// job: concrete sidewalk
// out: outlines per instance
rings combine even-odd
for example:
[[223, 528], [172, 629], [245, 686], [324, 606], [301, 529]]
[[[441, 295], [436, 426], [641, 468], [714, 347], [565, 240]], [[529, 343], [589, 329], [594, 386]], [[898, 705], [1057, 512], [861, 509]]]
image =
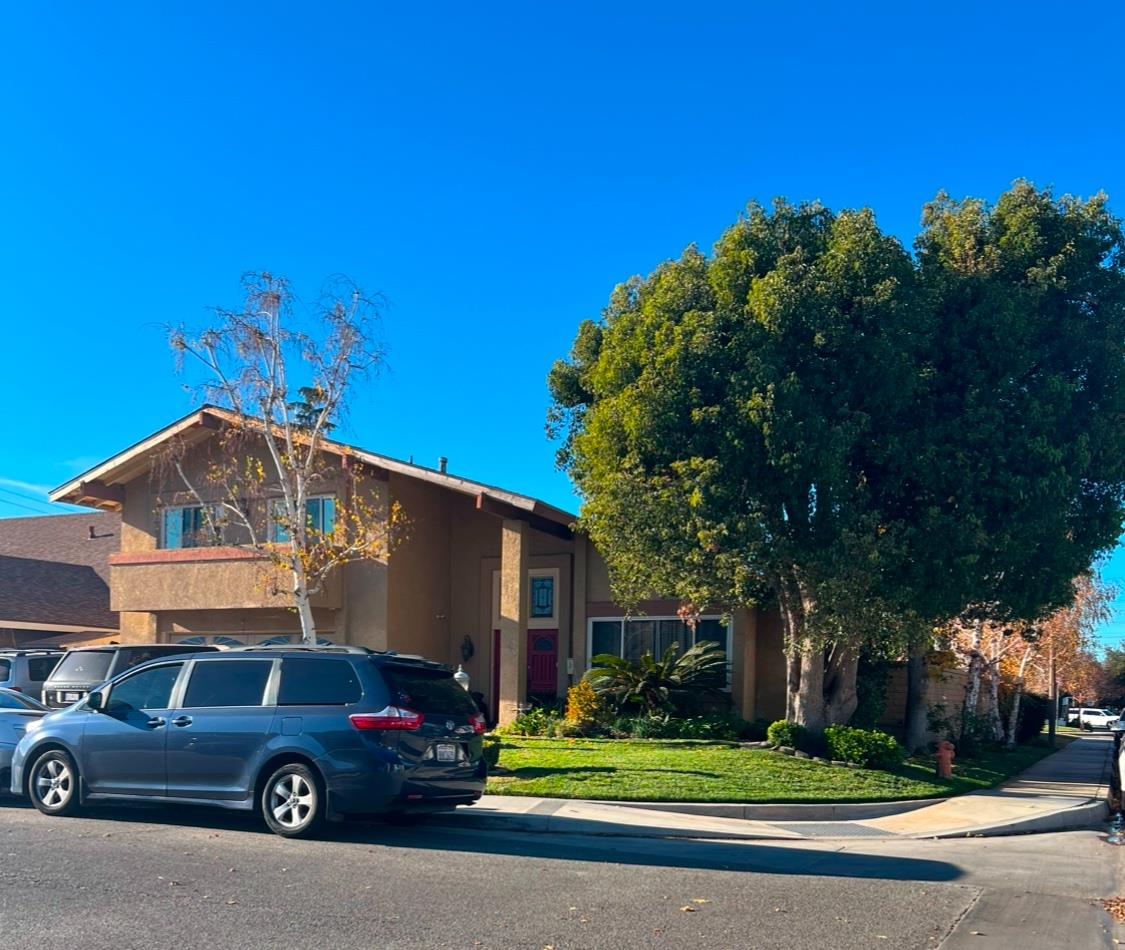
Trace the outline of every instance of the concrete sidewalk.
[[[453, 826], [515, 831], [634, 837], [775, 840], [842, 838], [931, 838], [979, 836], [1067, 830], [1095, 825], [1107, 817], [1106, 795], [1112, 739], [1109, 735], [1082, 737], [995, 789], [924, 804], [899, 803], [897, 815], [847, 817], [846, 809], [834, 820], [777, 820], [773, 815], [794, 815], [794, 810], [776, 811], [781, 806], [762, 806], [762, 818], [753, 817], [758, 806], [726, 806], [747, 817], [723, 817], [719, 814], [700, 814], [688, 805], [638, 806], [600, 802], [508, 796], [485, 796], [477, 805], [434, 817], [434, 821]], [[690, 813], [670, 810], [682, 806]]]

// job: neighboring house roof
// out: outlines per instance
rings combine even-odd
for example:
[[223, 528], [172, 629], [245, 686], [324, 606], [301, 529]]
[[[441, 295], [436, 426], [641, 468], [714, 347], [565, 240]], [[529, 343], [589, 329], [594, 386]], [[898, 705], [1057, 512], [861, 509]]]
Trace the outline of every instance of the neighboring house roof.
[[91, 567], [108, 585], [109, 577], [108, 555], [120, 549], [121, 515], [108, 512], [87, 512], [74, 514], [0, 519], [0, 555]]
[[[120, 509], [123, 497], [121, 486], [147, 469], [152, 458], [164, 443], [177, 436], [188, 442], [202, 441], [224, 422], [238, 421], [239, 417], [231, 411], [206, 405], [153, 434], [52, 491], [49, 496], [52, 501], [63, 501], [116, 511]], [[531, 497], [375, 453], [347, 444], [325, 439], [322, 443], [324, 451], [354, 457], [371, 466], [477, 498], [479, 507], [487, 507], [499, 514], [509, 510], [544, 523], [567, 529], [575, 520], [575, 515]]]
[[0, 555], [0, 627], [78, 631], [93, 628], [116, 630], [118, 625], [117, 613], [109, 610], [109, 589], [105, 580], [90, 566]]

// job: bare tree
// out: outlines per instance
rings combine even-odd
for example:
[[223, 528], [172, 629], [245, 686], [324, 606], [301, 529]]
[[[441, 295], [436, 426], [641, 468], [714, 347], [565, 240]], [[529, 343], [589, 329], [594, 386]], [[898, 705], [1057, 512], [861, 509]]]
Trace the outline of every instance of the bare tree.
[[165, 455], [164, 470], [174, 472], [184, 493], [199, 507], [204, 541], [218, 544], [231, 534], [266, 558], [287, 581], [300, 622], [303, 642], [315, 644], [317, 635], [310, 598], [320, 592], [330, 574], [347, 562], [387, 556], [403, 519], [397, 505], [382, 502], [366, 485], [364, 467], [346, 447], [326, 439], [346, 411], [351, 384], [376, 373], [386, 360], [376, 335], [382, 305], [345, 278], [332, 278], [315, 305], [301, 306], [286, 279], [267, 273], [244, 274], [245, 302], [240, 310], [215, 309], [212, 325], [193, 333], [180, 326], [167, 328], [179, 371], [190, 361], [205, 370], [205, 380], [196, 388], [206, 402], [221, 406], [222, 430], [213, 438], [203, 467], [189, 465], [188, 445], [173, 439]]

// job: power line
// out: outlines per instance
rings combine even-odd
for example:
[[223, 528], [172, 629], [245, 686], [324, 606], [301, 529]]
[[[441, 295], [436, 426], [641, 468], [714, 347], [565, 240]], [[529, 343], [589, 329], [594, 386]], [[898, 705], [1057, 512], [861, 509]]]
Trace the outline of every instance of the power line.
[[5, 499], [0, 499], [0, 504], [8, 505], [20, 508], [37, 514], [54, 513], [52, 512], [45, 512], [44, 509], [37, 509], [21, 503]]
[[[46, 507], [49, 512], [55, 510], [47, 506], [60, 505], [61, 504], [38, 498], [28, 494], [16, 491], [12, 489], [0, 485], [0, 492], [38, 504]], [[9, 504], [17, 504], [14, 502], [6, 502]]]

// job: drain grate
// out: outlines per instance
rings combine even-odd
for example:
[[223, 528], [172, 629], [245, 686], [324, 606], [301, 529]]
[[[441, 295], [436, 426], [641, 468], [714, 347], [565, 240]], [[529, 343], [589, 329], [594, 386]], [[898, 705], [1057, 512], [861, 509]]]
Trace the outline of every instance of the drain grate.
[[875, 838], [895, 837], [892, 833], [852, 822], [840, 821], [832, 822], [794, 822], [774, 823], [776, 827], [782, 830], [792, 831], [805, 836], [814, 838], [821, 837]]

